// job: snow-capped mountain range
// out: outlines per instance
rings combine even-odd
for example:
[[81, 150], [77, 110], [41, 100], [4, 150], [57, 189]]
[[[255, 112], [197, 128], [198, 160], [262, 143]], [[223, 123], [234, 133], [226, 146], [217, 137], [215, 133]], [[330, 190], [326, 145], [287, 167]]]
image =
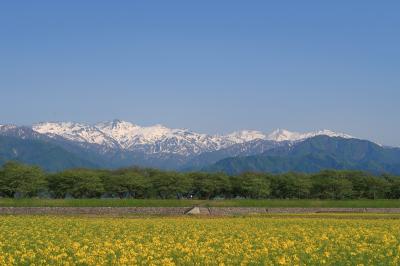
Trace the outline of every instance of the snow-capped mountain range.
[[269, 133], [259, 131], [245, 130], [223, 135], [213, 135], [197, 133], [186, 129], [173, 129], [160, 125], [145, 127], [121, 120], [116, 120], [94, 124], [67, 122], [48, 122], [38, 123], [31, 126], [0, 125], [0, 166], [10, 160], [14, 160], [39, 166], [48, 171], [58, 171], [74, 168], [94, 168], [111, 169], [136, 166], [178, 171], [220, 171], [230, 174], [235, 174], [249, 171], [274, 173], [291, 171], [308, 172], [315, 172], [325, 169], [345, 169], [366, 171], [377, 174], [388, 173], [400, 175], [400, 148], [382, 146], [367, 140], [358, 139], [346, 134], [325, 130], [303, 133], [279, 129]]
[[34, 131], [49, 137], [61, 137], [67, 140], [82, 143], [94, 144], [106, 147], [110, 149], [118, 149], [130, 151], [141, 150], [146, 148], [148, 153], [171, 153], [183, 155], [197, 154], [224, 149], [236, 144], [240, 144], [257, 140], [266, 140], [278, 142], [287, 141], [291, 142], [298, 141], [320, 135], [326, 135], [332, 137], [352, 138], [352, 136], [342, 133], [338, 133], [328, 130], [324, 130], [306, 133], [291, 132], [283, 129], [278, 129], [269, 134], [258, 131], [253, 131], [247, 130], [235, 132], [227, 135], [210, 135], [197, 133], [186, 129], [172, 129], [161, 125], [157, 125], [146, 127], [142, 127], [129, 122], [118, 120], [107, 122], [103, 122], [92, 125], [83, 123], [61, 122], [46, 122], [35, 124], [31, 127]]
[[87, 160], [100, 167], [122, 167], [135, 165], [169, 169], [188, 169], [199, 168], [225, 158], [231, 157], [256, 155], [278, 147], [290, 146], [316, 136], [325, 135], [330, 137], [353, 138], [349, 135], [326, 130], [305, 133], [291, 132], [287, 130], [279, 129], [269, 133], [249, 130], [245, 130], [223, 135], [213, 135], [197, 133], [186, 129], [173, 129], [160, 125], [144, 127], [129, 122], [118, 120], [93, 124], [69, 122], [43, 122], [28, 126], [0, 125], [0, 136], [12, 137], [24, 140], [39, 141], [55, 145], [80, 158]]

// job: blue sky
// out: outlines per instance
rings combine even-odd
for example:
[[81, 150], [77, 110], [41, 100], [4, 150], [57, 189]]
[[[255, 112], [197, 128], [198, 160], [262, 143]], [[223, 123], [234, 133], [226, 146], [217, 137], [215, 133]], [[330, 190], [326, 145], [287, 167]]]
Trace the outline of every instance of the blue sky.
[[48, 120], [66, 120], [92, 122], [121, 118], [144, 126], [159, 123], [172, 127], [187, 128], [206, 133], [224, 133], [245, 128], [266, 131], [278, 128], [300, 131], [328, 128], [391, 145], [400, 145], [399, 101], [400, 95], [400, 1], [334, 1], [1, 1], [0, 7], [0, 123], [28, 124]]

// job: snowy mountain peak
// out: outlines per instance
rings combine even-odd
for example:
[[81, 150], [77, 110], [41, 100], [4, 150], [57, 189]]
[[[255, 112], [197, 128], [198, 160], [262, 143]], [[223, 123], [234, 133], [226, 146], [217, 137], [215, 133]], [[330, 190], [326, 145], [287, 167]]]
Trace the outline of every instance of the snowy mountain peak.
[[111, 122], [106, 122], [100, 123], [95, 125], [96, 128], [111, 138], [115, 140], [120, 144], [123, 149], [130, 149], [134, 145], [138, 145], [149, 144], [153, 143], [158, 140], [169, 138], [186, 131], [178, 129], [171, 129], [161, 125], [156, 125], [148, 127], [142, 127], [129, 122], [119, 120], [115, 120]]
[[249, 130], [244, 130], [240, 131], [234, 132], [228, 135], [227, 134], [227, 138], [231, 140], [236, 143], [242, 143], [259, 139], [266, 139], [267, 137], [265, 134], [259, 131]]
[[349, 138], [354, 138], [353, 136], [343, 133], [331, 131], [331, 130], [324, 129], [319, 131], [314, 132], [310, 133], [315, 136], [321, 135], [325, 135], [330, 137], [334, 137]]
[[352, 138], [352, 136], [343, 133], [339, 133], [329, 130], [323, 130], [305, 133], [293, 132], [283, 129], [277, 129], [268, 135], [266, 139], [279, 142], [284, 141], [298, 141], [303, 140], [317, 136], [324, 135], [331, 137], [333, 137]]
[[298, 140], [299, 138], [300, 133], [295, 132], [291, 132], [287, 130], [283, 129], [277, 129], [275, 130], [267, 136], [267, 139], [280, 142], [281, 141], [291, 141]]
[[86, 143], [95, 144], [106, 146], [112, 148], [116, 147], [115, 141], [111, 138], [106, 135], [95, 127], [88, 124], [83, 123], [65, 122], [41, 122], [43, 123], [34, 124], [32, 127], [33, 130], [39, 133], [47, 135], [50, 137], [55, 137], [59, 136], [71, 141]]
[[15, 125], [4, 125], [0, 124], [0, 131], [5, 131], [17, 128], [17, 126]]

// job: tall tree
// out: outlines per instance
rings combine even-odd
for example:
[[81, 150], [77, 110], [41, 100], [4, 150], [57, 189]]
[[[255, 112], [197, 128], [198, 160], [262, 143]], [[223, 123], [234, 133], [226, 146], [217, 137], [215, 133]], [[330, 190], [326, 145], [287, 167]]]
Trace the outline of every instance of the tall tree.
[[230, 179], [226, 174], [222, 173], [191, 173], [190, 176], [194, 183], [194, 191], [197, 196], [203, 199], [208, 199], [213, 198], [219, 196], [227, 197], [231, 197], [232, 189]]
[[153, 189], [159, 197], [163, 199], [170, 198], [181, 198], [187, 195], [191, 191], [192, 185], [191, 181], [186, 175], [174, 172], [166, 172], [162, 173], [157, 173], [151, 177]]
[[39, 167], [26, 165], [16, 162], [13, 161], [5, 163], [0, 172], [0, 194], [9, 197], [13, 197], [17, 196], [22, 197], [32, 197], [37, 195], [41, 191], [45, 190], [46, 186], [45, 174]]
[[50, 192], [56, 197], [62, 198], [70, 195], [75, 198], [87, 198], [100, 197], [104, 191], [104, 187], [102, 182], [101, 175], [104, 173], [97, 171], [93, 170], [81, 169], [76, 169], [72, 170], [68, 170], [57, 174], [51, 175], [48, 180]]
[[128, 171], [119, 174], [115, 173], [103, 177], [103, 181], [105, 190], [105, 192], [113, 196], [116, 196], [120, 198], [127, 197], [139, 198], [143, 198], [146, 194], [151, 185], [148, 179], [141, 174], [137, 172], [133, 171]]
[[247, 198], [253, 198], [257, 199], [262, 198], [267, 198], [270, 194], [270, 181], [266, 178], [264, 174], [248, 173], [243, 174], [232, 178], [232, 191], [234, 195]]

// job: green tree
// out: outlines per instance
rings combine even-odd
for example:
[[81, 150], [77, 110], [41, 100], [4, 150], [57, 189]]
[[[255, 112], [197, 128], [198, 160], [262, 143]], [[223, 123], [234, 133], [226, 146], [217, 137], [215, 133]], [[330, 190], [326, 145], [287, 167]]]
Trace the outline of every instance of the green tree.
[[365, 179], [365, 183], [368, 189], [367, 190], [366, 197], [370, 199], [372, 199], [385, 198], [387, 194], [390, 190], [390, 185], [385, 179], [371, 176]]
[[192, 186], [191, 178], [190, 180], [187, 175], [174, 172], [158, 172], [151, 177], [152, 184], [153, 190], [157, 195], [159, 197], [163, 199], [170, 198], [181, 198], [188, 194], [191, 190]]
[[244, 173], [244, 174], [234, 177], [231, 179], [233, 194], [237, 196], [248, 198], [253, 198], [257, 199], [262, 198], [267, 198], [270, 193], [270, 181], [263, 174], [249, 173]]
[[400, 199], [400, 178], [397, 178], [391, 181], [388, 194], [388, 197], [395, 199]]
[[50, 191], [55, 197], [59, 198], [63, 198], [69, 195], [75, 198], [87, 198], [100, 197], [104, 191], [104, 188], [101, 177], [102, 173], [98, 171], [93, 170], [81, 169], [75, 169], [73, 170], [69, 170], [49, 176], [48, 181]]
[[339, 172], [335, 171], [329, 171], [323, 171], [313, 176], [313, 180], [312, 195], [317, 198], [326, 199], [340, 199], [351, 198], [353, 195], [353, 184]]
[[231, 197], [232, 192], [232, 188], [231, 183], [229, 178], [226, 174], [222, 173], [192, 173], [188, 175], [190, 176], [194, 183], [194, 192], [199, 198], [206, 199], [210, 199], [218, 196]]
[[149, 183], [148, 179], [141, 174], [137, 172], [133, 171], [127, 171], [120, 174], [111, 174], [104, 177], [103, 180], [105, 192], [110, 194], [114, 196], [116, 195], [120, 198], [126, 197], [141, 198], [145, 197], [147, 191], [150, 187], [150, 183]]
[[46, 186], [45, 174], [39, 167], [26, 165], [16, 162], [12, 161], [4, 164], [0, 172], [0, 194], [6, 197], [13, 197], [17, 196], [24, 197], [30, 197], [37, 196], [39, 192], [45, 190]]
[[290, 172], [292, 173], [287, 173], [282, 175], [278, 175], [271, 178], [271, 195], [275, 198], [309, 198], [310, 190], [312, 185], [310, 180], [308, 176], [306, 175], [294, 173]]
[[351, 182], [353, 187], [352, 190], [352, 198], [368, 198], [369, 188], [367, 183], [367, 179], [371, 177], [370, 175], [361, 171], [335, 171], [337, 177], [345, 178]]

